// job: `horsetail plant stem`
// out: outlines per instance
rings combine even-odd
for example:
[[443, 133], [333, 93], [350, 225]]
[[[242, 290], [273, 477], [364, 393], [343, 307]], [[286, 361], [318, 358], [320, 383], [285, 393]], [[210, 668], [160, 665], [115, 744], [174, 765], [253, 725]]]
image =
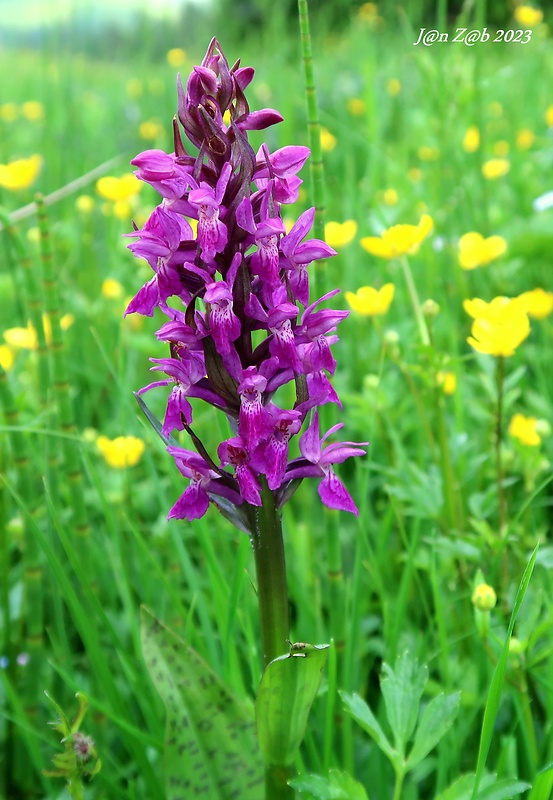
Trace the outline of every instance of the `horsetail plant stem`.
[[0, 208], [0, 220], [9, 238], [15, 257], [19, 264], [24, 280], [26, 308], [30, 322], [36, 333], [37, 348], [36, 346], [38, 377], [38, 389], [37, 394], [40, 406], [44, 411], [47, 407], [47, 393], [46, 389], [50, 384], [48, 352], [48, 347], [45, 336], [42, 315], [42, 300], [38, 282], [35, 277], [34, 264], [16, 229], [10, 216], [4, 210]]
[[325, 193], [324, 180], [324, 171], [320, 133], [320, 125], [314, 72], [307, 0], [298, 0], [298, 11], [303, 63], [304, 69], [306, 98], [308, 118], [308, 139], [311, 152], [311, 173], [313, 196], [315, 211], [314, 232], [317, 238], [324, 240]]

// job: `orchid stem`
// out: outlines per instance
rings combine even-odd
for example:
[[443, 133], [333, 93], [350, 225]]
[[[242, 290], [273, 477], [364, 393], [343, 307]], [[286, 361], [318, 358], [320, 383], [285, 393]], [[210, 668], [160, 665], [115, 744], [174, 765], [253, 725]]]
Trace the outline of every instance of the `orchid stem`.
[[430, 338], [426, 321], [424, 317], [408, 261], [406, 257], [401, 257], [400, 261], [406, 282], [417, 324], [422, 343], [425, 347], [430, 345]]
[[262, 507], [252, 509], [251, 515], [254, 520], [252, 542], [256, 568], [262, 649], [262, 665], [264, 670], [269, 662], [287, 651], [286, 641], [289, 637], [289, 622], [288, 599], [284, 548], [282, 532], [281, 515], [275, 504], [275, 498], [268, 486], [265, 478], [261, 475], [262, 491]]
[[[265, 477], [260, 475], [262, 507], [251, 507], [252, 533], [251, 539], [256, 567], [257, 587], [262, 649], [262, 666], [264, 671], [270, 662], [287, 651], [286, 642], [289, 638], [289, 616], [285, 558], [280, 511], [276, 507], [274, 494], [269, 488]], [[285, 766], [277, 765], [267, 765], [265, 771], [265, 800], [292, 800], [296, 794], [287, 782], [293, 775], [293, 770]]]

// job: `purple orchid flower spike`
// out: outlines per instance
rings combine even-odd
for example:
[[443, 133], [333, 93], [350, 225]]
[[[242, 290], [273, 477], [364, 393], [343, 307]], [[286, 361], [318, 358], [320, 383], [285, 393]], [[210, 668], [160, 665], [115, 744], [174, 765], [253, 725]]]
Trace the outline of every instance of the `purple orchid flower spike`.
[[[275, 109], [250, 110], [245, 93], [255, 74], [251, 67], [229, 66], [218, 42], [213, 39], [201, 64], [194, 68], [185, 86], [178, 76], [178, 114], [173, 126], [174, 153], [150, 148], [132, 160], [138, 178], [152, 186], [162, 198], [143, 228], [128, 235], [135, 239], [129, 247], [135, 256], [146, 259], [155, 274], [134, 297], [126, 311], [152, 316], [158, 307], [165, 318], [155, 337], [169, 347], [168, 357], [150, 359], [163, 377], [140, 390], [139, 396], [157, 386], [169, 389], [163, 425], [154, 425], [165, 439], [175, 431], [186, 431], [197, 452], [171, 446], [167, 449], [190, 484], [170, 511], [169, 517], [192, 521], [204, 515], [211, 501], [239, 528], [260, 537], [258, 506], [278, 512], [302, 478], [320, 477], [319, 494], [326, 506], [357, 513], [356, 506], [332, 466], [364, 452], [359, 444], [351, 443], [324, 445], [328, 437], [342, 426], [336, 425], [320, 438], [317, 409], [327, 403], [342, 404], [330, 380], [337, 366], [331, 349], [338, 340], [336, 328], [349, 312], [320, 307], [338, 293], [336, 289], [310, 304], [308, 270], [310, 263], [336, 255], [334, 250], [319, 239], [308, 239], [316, 213], [312, 207], [303, 212], [287, 234], [281, 212], [281, 205], [296, 202], [302, 179], [298, 176], [310, 153], [307, 147], [287, 146], [272, 153], [264, 143], [255, 154], [248, 140], [248, 131], [263, 129], [283, 120]], [[193, 429], [197, 400], [208, 404], [229, 419], [229, 437], [214, 446], [204, 444]], [[309, 411], [314, 415], [299, 441], [301, 457], [289, 460], [290, 442], [300, 434]], [[197, 150], [195, 157], [183, 142], [183, 133]], [[198, 220], [196, 233], [189, 222]]]

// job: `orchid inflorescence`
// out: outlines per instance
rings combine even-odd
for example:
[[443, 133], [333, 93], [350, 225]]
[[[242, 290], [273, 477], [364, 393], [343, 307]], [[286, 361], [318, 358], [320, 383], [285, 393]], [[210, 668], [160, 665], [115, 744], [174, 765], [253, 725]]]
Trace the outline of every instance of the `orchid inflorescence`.
[[[337, 341], [336, 327], [349, 313], [319, 307], [340, 290], [331, 291], [310, 305], [307, 266], [315, 260], [335, 255], [335, 251], [319, 239], [304, 240], [314, 221], [314, 208], [304, 211], [288, 233], [281, 218], [281, 205], [296, 202], [301, 181], [297, 174], [310, 155], [307, 146], [286, 146], [272, 153], [263, 144], [256, 155], [247, 139], [248, 130], [261, 130], [283, 120], [273, 108], [250, 112], [244, 92], [255, 74], [252, 67], [229, 66], [217, 40], [213, 39], [200, 66], [194, 67], [185, 90], [178, 76], [178, 119], [174, 119], [174, 154], [155, 149], [142, 152], [132, 161], [138, 178], [153, 186], [163, 198], [142, 228], [128, 235], [138, 239], [128, 246], [135, 256], [145, 258], [155, 273], [129, 304], [126, 312], [152, 316], [157, 306], [168, 319], [155, 336], [170, 345], [170, 357], [152, 359], [153, 369], [168, 376], [141, 389], [139, 395], [157, 386], [172, 386], [161, 431], [165, 438], [175, 429], [189, 432], [196, 451], [169, 444], [167, 449], [190, 484], [168, 514], [170, 518], [198, 519], [206, 513], [210, 500], [240, 527], [247, 527], [247, 515], [236, 513], [244, 503], [260, 507], [264, 487], [273, 492], [277, 508], [283, 505], [304, 477], [323, 477], [318, 494], [328, 507], [357, 513], [357, 507], [331, 465], [364, 453], [357, 443], [322, 444], [343, 425], [337, 424], [321, 437], [317, 408], [329, 402], [342, 406], [329, 378], [337, 367], [330, 346]], [[191, 428], [193, 412], [189, 398], [200, 398], [227, 414], [233, 435], [218, 446], [216, 463]], [[272, 401], [279, 387], [295, 382], [295, 401], [289, 410]], [[288, 460], [289, 438], [299, 433], [308, 415], [307, 426], [299, 441], [300, 457]], [[178, 121], [199, 153], [191, 155], [183, 144]], [[196, 236], [189, 220], [197, 220]]]

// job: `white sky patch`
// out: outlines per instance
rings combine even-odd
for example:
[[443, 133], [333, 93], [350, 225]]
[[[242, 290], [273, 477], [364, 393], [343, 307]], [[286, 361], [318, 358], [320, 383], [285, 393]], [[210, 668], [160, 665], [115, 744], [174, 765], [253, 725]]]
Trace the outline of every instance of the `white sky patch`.
[[28, 28], [44, 27], [73, 18], [81, 19], [86, 15], [92, 24], [104, 21], [119, 21], [124, 25], [133, 21], [137, 11], [143, 11], [154, 17], [174, 17], [185, 2], [181, 0], [41, 0], [0, 0], [0, 18], [2, 27], [23, 29]]

